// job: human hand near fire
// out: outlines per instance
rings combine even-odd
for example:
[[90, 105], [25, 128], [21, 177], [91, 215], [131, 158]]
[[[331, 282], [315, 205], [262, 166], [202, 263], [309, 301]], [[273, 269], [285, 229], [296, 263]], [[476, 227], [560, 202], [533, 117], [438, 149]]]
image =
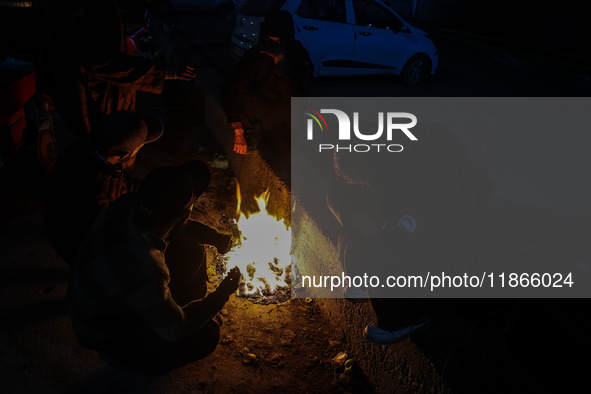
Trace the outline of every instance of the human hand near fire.
[[247, 144], [246, 139], [244, 134], [244, 130], [241, 122], [232, 122], [231, 124], [233, 128], [234, 134], [234, 142], [233, 149], [236, 153], [241, 154], [245, 154], [247, 151]]
[[165, 79], [168, 80], [175, 80], [192, 81], [196, 76], [195, 70], [193, 67], [187, 66], [182, 70], [168, 70], [166, 73]]
[[106, 199], [110, 202], [114, 201], [122, 195], [126, 193], [125, 182], [124, 177], [120, 176], [108, 174], [101, 174], [99, 181], [100, 185], [100, 189], [104, 191], [104, 195]]
[[241, 273], [238, 267], [234, 267], [229, 271], [227, 276], [223, 279], [218, 288], [221, 291], [229, 295], [233, 293], [238, 289], [241, 278]]
[[219, 238], [214, 246], [215, 246], [220, 254], [225, 254], [229, 252], [233, 245], [233, 240], [232, 236], [224, 234], [220, 234]]

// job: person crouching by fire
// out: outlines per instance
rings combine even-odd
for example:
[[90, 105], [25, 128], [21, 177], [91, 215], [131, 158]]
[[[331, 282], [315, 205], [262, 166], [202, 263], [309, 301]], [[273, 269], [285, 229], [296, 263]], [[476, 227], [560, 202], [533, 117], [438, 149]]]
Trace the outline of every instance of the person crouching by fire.
[[223, 253], [230, 248], [229, 238], [208, 227], [189, 220], [193, 205], [209, 183], [209, 170], [203, 162], [193, 161], [178, 167], [172, 166], [158, 168], [149, 174], [141, 184], [138, 192], [124, 195], [110, 205], [98, 218], [82, 246], [74, 268], [68, 291], [71, 320], [78, 341], [83, 347], [99, 351], [104, 362], [146, 375], [158, 375], [202, 358], [212, 353], [218, 344], [221, 319], [219, 312], [238, 287], [241, 273], [237, 268], [232, 269], [216, 290], [206, 296], [205, 253], [200, 256], [200, 273], [185, 278], [183, 270], [169, 270], [170, 265], [186, 266], [194, 263], [194, 250], [189, 254], [182, 254], [182, 246], [173, 257], [168, 255], [168, 248], [175, 248], [175, 232], [182, 228], [184, 236], [205, 236]]
[[[344, 270], [349, 276], [375, 275], [384, 278], [393, 273], [402, 276], [421, 274], [431, 270], [469, 272], [495, 260], [492, 250], [499, 249], [499, 245], [489, 245], [490, 240], [485, 236], [486, 210], [494, 185], [492, 177], [470, 157], [467, 150], [451, 131], [438, 125], [424, 127], [423, 134], [418, 137], [422, 144], [406, 146], [404, 154], [377, 153], [360, 159], [348, 153], [334, 153], [334, 168], [338, 181], [331, 189], [327, 197], [328, 208], [340, 225], [339, 240], [339, 251]], [[437, 322], [452, 314], [468, 314], [484, 310], [481, 300], [452, 300], [445, 298], [414, 298], [409, 287], [398, 286], [409, 291], [410, 297], [401, 298], [391, 287], [350, 287], [344, 289], [343, 297], [353, 302], [370, 302], [375, 315], [375, 321], [365, 326], [364, 335], [368, 341], [379, 344], [392, 344], [433, 326]]]

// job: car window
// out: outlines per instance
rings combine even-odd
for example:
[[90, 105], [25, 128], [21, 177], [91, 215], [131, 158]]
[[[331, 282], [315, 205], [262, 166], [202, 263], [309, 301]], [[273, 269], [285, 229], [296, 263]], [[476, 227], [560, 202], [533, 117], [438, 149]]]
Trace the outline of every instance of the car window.
[[353, 1], [356, 25], [368, 26], [397, 31], [401, 31], [404, 25], [399, 19], [389, 12], [381, 5], [372, 1], [365, 0]]
[[322, 20], [341, 23], [347, 23], [346, 15], [345, 0], [303, 0], [296, 13], [298, 15], [304, 18]]

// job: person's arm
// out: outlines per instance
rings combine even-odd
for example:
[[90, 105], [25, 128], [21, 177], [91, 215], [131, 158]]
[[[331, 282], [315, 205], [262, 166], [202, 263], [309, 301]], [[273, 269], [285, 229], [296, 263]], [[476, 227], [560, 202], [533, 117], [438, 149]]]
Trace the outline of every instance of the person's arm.
[[233, 293], [237, 290], [241, 276], [239, 269], [235, 267], [227, 275], [216, 290], [201, 300], [196, 300], [186, 305], [183, 310], [189, 318], [191, 329], [197, 329], [201, 327], [211, 320], [222, 308], [229, 299], [229, 295]]
[[237, 66], [233, 75], [225, 83], [222, 96], [224, 109], [226, 114], [227, 121], [231, 125], [233, 132], [233, 150], [239, 154], [245, 154], [247, 150], [247, 142], [245, 136], [241, 115], [242, 111], [242, 101], [247, 92], [248, 86], [260, 70], [259, 59], [258, 53], [253, 49], [247, 53]]
[[84, 70], [89, 74], [98, 79], [112, 84], [121, 85], [132, 85], [137, 90], [153, 93], [160, 94], [163, 88], [164, 82], [167, 78], [167, 71], [158, 69], [152, 60], [146, 58], [128, 55], [119, 53], [104, 64], [90, 67]]
[[173, 230], [175, 233], [179, 233], [185, 236], [194, 237], [198, 243], [214, 246], [217, 248], [219, 253], [223, 254], [228, 252], [232, 245], [232, 237], [229, 235], [219, 233], [217, 230], [195, 220], [189, 220], [184, 224], [179, 226]]
[[84, 203], [87, 208], [85, 213], [91, 218], [91, 222], [107, 207], [118, 198], [127, 192], [124, 178], [119, 176], [102, 171], [98, 171], [96, 174], [96, 179], [93, 185], [86, 183], [91, 190], [86, 193], [82, 194]]
[[123, 298], [124, 304], [141, 318], [149, 328], [166, 341], [173, 342], [189, 336], [208, 322], [219, 312], [228, 300], [230, 295], [237, 289], [240, 278], [240, 272], [231, 271], [216, 290], [203, 299], [189, 303], [182, 309], [172, 297], [168, 287], [168, 276], [163, 273], [132, 291]]

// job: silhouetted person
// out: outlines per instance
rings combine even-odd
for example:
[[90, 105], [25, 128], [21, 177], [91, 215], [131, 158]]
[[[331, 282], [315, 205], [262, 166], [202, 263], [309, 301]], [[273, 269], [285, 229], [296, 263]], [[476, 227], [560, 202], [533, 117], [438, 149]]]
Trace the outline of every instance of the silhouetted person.
[[[169, 236], [173, 229], [187, 224], [194, 203], [209, 183], [209, 173], [205, 164], [194, 160], [179, 167], [164, 167], [153, 170], [142, 183], [137, 193], [130, 193], [117, 200], [100, 215], [82, 247], [74, 269], [68, 293], [72, 322], [78, 341], [82, 346], [99, 351], [106, 362], [144, 374], [153, 375], [164, 373], [204, 357], [213, 352], [219, 342], [219, 331], [222, 320], [219, 312], [238, 286], [241, 274], [237, 268], [232, 269], [215, 291], [206, 296], [205, 280], [183, 282], [180, 289], [174, 287], [179, 278], [172, 275], [165, 252], [169, 246]], [[198, 294], [186, 304], [177, 297], [178, 289], [187, 293], [196, 289]], [[189, 265], [193, 256], [185, 254], [184, 258]], [[187, 285], [192, 289], [182, 289]]]
[[47, 182], [44, 198], [44, 220], [46, 232], [53, 247], [68, 265], [73, 265], [83, 240], [99, 213], [120, 196], [136, 189], [138, 181], [130, 177], [137, 153], [145, 144], [157, 140], [163, 133], [162, 124], [157, 117], [147, 115], [143, 118], [133, 113], [121, 111], [106, 116], [86, 139], [81, 138], [59, 155]]
[[86, 0], [74, 5], [73, 13], [74, 57], [78, 64], [80, 74], [78, 83], [82, 113], [86, 129], [90, 131], [93, 124], [103, 116], [113, 112], [122, 110], [135, 112], [136, 91], [161, 94], [165, 80], [192, 80], [195, 76], [193, 68], [188, 67], [177, 70], [167, 66], [159, 66], [151, 59], [133, 55], [133, 49], [129, 48], [120, 15], [120, 10], [116, 0]]
[[289, 150], [291, 98], [305, 95], [302, 83], [304, 59], [301, 44], [294, 40], [293, 22], [290, 14], [285, 11], [276, 11], [267, 16], [261, 28], [258, 43], [247, 52], [236, 68], [234, 73], [226, 82], [223, 93], [224, 105], [228, 122], [231, 124], [234, 134], [233, 150], [239, 154], [244, 154], [250, 149], [254, 149], [263, 139], [277, 150]]
[[[335, 153], [335, 169], [340, 182], [334, 185], [327, 198], [329, 208], [342, 226], [339, 238], [339, 248], [347, 275], [376, 275], [384, 282], [387, 276], [424, 275], [429, 271], [463, 272], [467, 267], [482, 272], [478, 256], [490, 252], [482, 247], [485, 243], [480, 230], [483, 223], [484, 206], [488, 203], [493, 184], [488, 174], [469, 158], [464, 147], [447, 130], [435, 128], [416, 145], [409, 144], [402, 153], [380, 153], [364, 157], [360, 160], [350, 153]], [[392, 288], [362, 288], [350, 287], [345, 290], [345, 297], [353, 301], [371, 301], [377, 320], [365, 328], [366, 339], [383, 344], [397, 342], [430, 325], [434, 316], [441, 313], [451, 305], [444, 300], [416, 298], [392, 298]]]

